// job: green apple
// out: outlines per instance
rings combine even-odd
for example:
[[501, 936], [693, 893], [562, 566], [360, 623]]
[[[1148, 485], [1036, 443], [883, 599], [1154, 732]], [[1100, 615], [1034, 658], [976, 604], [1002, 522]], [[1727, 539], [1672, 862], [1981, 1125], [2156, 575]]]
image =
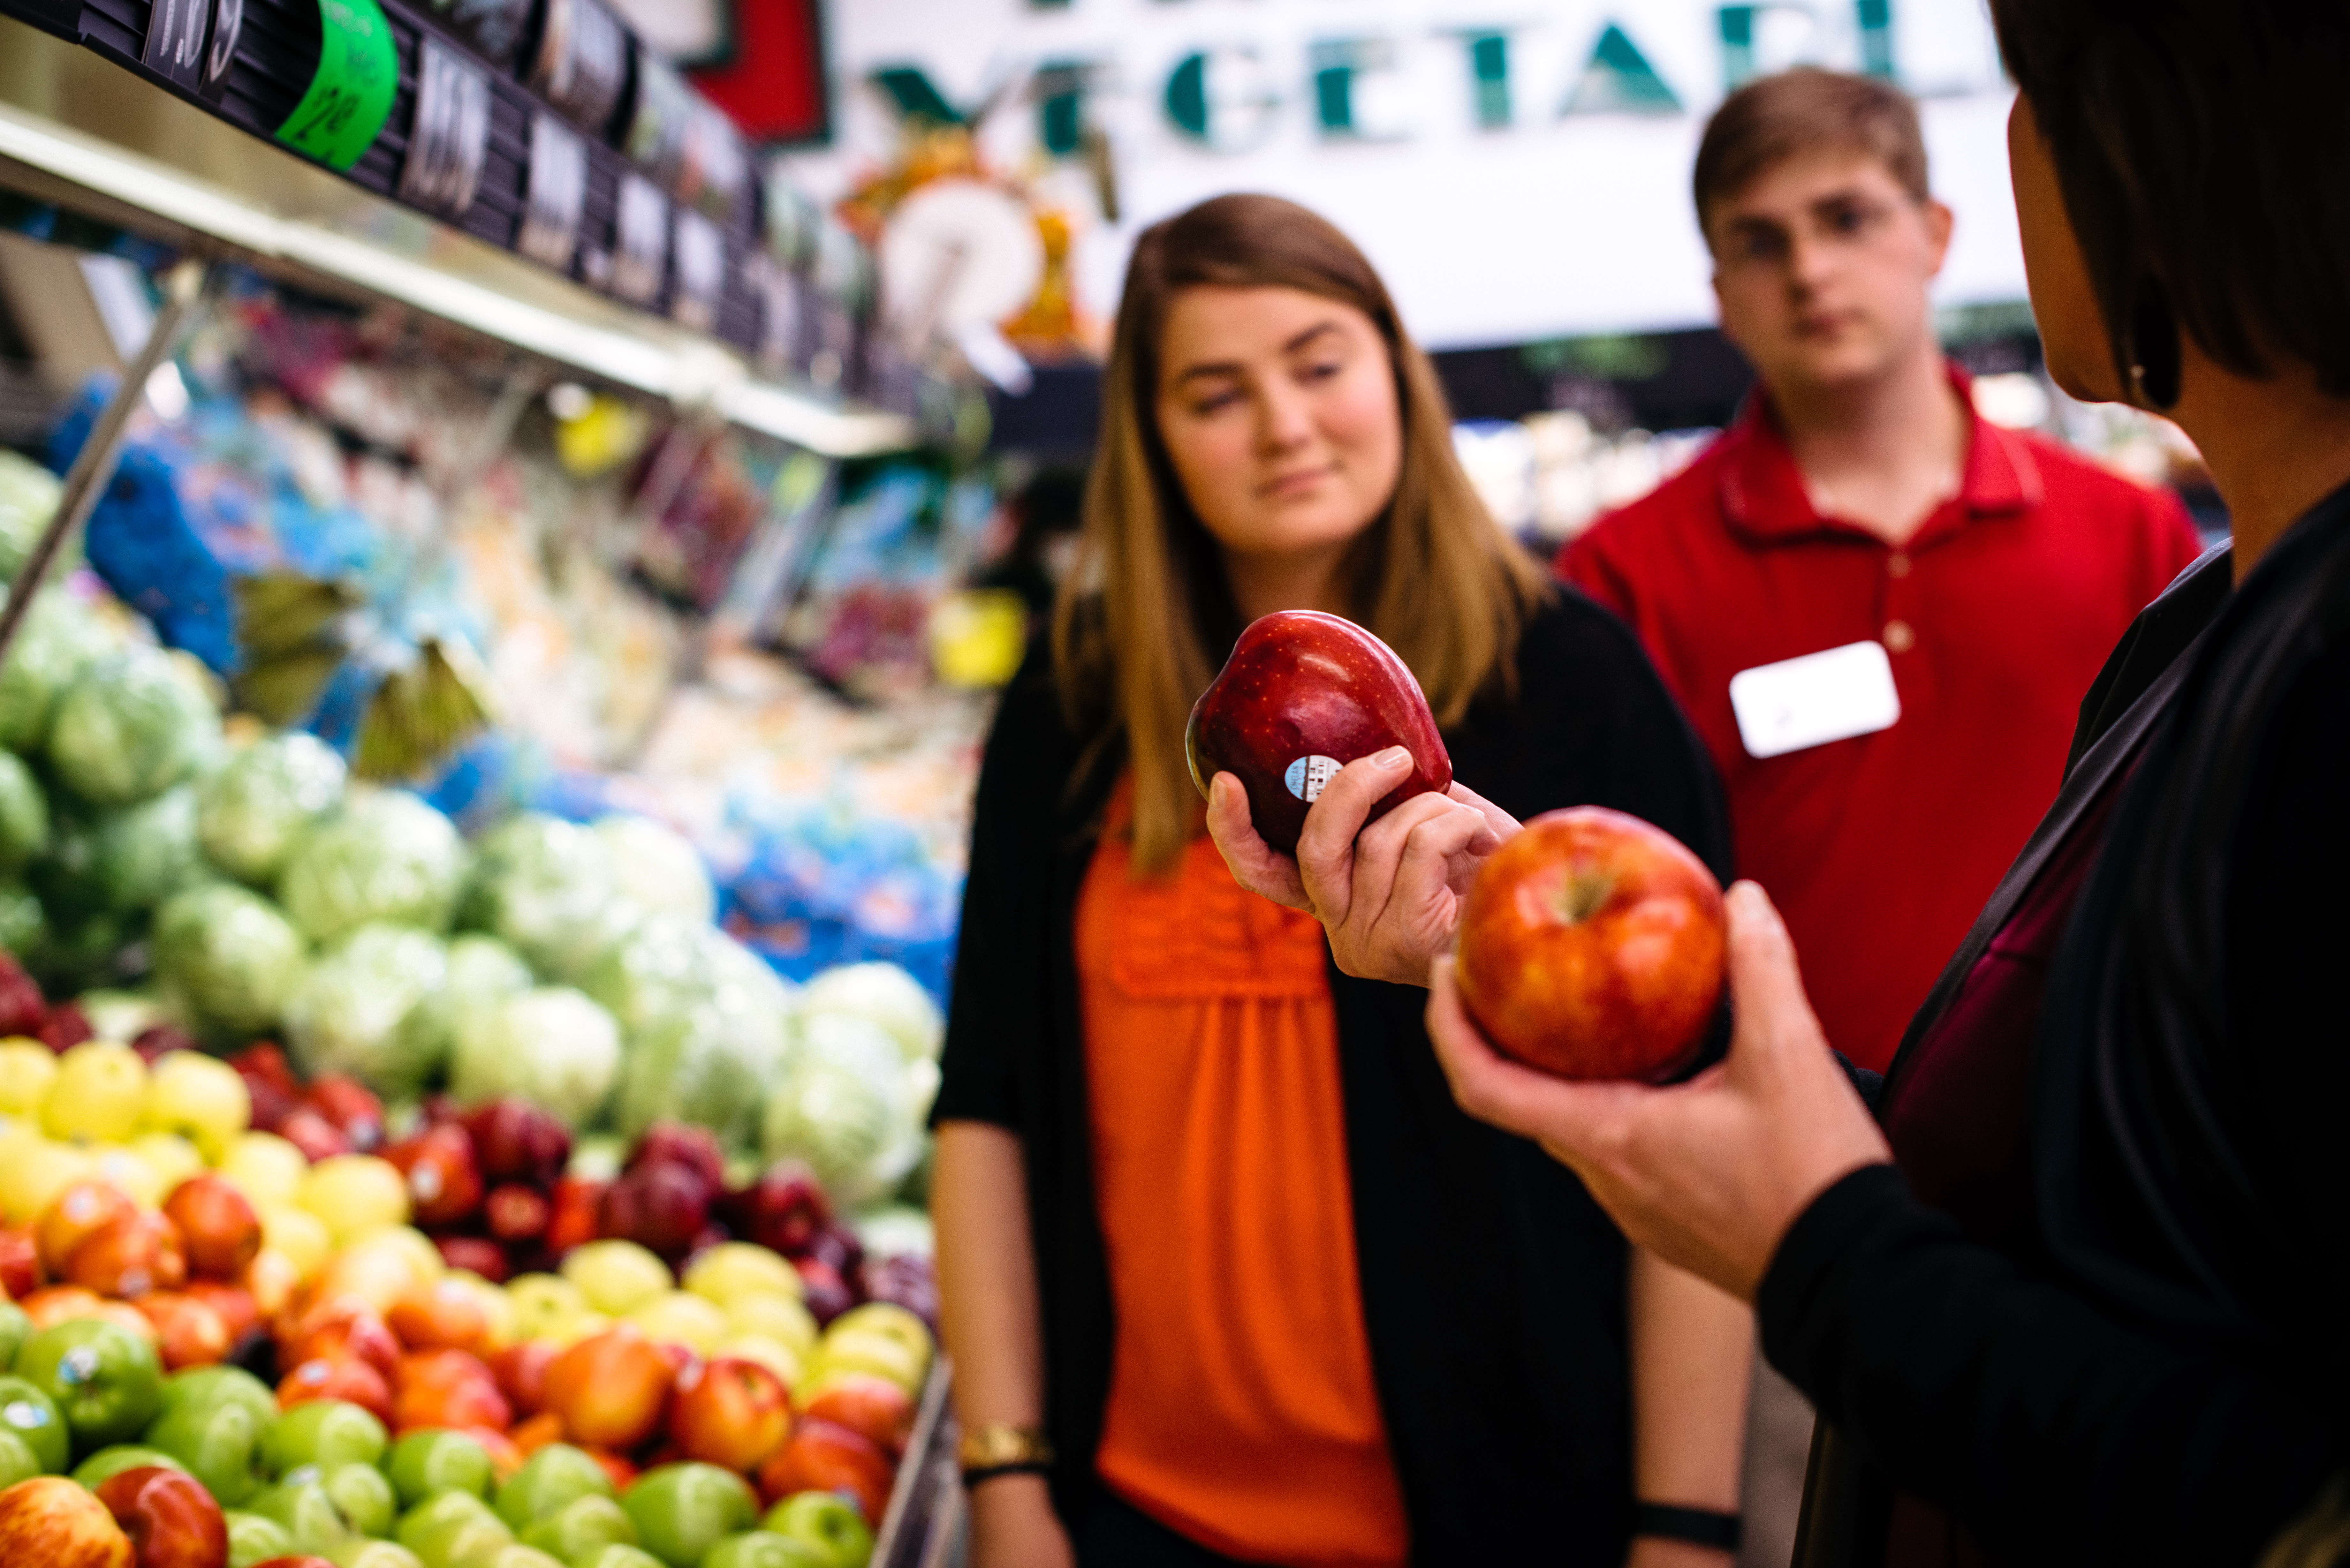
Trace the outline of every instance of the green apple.
[[447, 1568], [566, 1568], [562, 1561], [538, 1549], [513, 1541], [484, 1552], [452, 1559]]
[[868, 1568], [875, 1540], [858, 1505], [838, 1492], [806, 1491], [784, 1499], [768, 1511], [762, 1522], [762, 1529], [811, 1544], [823, 1552], [825, 1568]]
[[70, 1436], [61, 1413], [47, 1394], [23, 1377], [0, 1375], [0, 1427], [24, 1441], [32, 1450], [43, 1473], [64, 1472], [69, 1459]]
[[351, 1534], [365, 1537], [381, 1537], [390, 1533], [398, 1513], [397, 1498], [391, 1482], [372, 1464], [353, 1462], [326, 1468], [319, 1480]]
[[450, 1491], [440, 1494], [410, 1510], [397, 1523], [393, 1538], [415, 1553], [428, 1568], [445, 1568], [453, 1559], [513, 1541], [513, 1532], [484, 1501], [467, 1491]]
[[756, 1499], [742, 1477], [711, 1464], [686, 1462], [656, 1467], [633, 1482], [620, 1501], [638, 1533], [639, 1544], [672, 1568], [695, 1568], [707, 1550], [727, 1536], [750, 1529], [757, 1519]]
[[556, 1443], [539, 1448], [495, 1492], [495, 1511], [510, 1528], [519, 1531], [579, 1498], [591, 1495], [611, 1498], [615, 1493], [609, 1476], [594, 1458], [577, 1447]]
[[161, 1368], [150, 1341], [115, 1323], [79, 1319], [40, 1331], [25, 1342], [15, 1365], [16, 1373], [47, 1393], [64, 1419], [77, 1451], [86, 1453], [132, 1438], [151, 1421], [161, 1401]]
[[612, 1543], [572, 1563], [572, 1568], [667, 1568], [660, 1560], [639, 1547]]
[[607, 1495], [588, 1493], [537, 1519], [521, 1532], [521, 1542], [569, 1563], [609, 1543], [637, 1544], [638, 1537], [634, 1526], [617, 1501]]
[[270, 1519], [283, 1526], [292, 1541], [291, 1553], [325, 1555], [343, 1542], [348, 1534], [343, 1517], [321, 1482], [306, 1475], [264, 1490], [249, 1500], [248, 1511]]
[[317, 1465], [322, 1470], [347, 1463], [378, 1464], [389, 1446], [388, 1433], [374, 1415], [356, 1404], [328, 1400], [306, 1403], [284, 1413], [269, 1430], [263, 1443], [263, 1460], [269, 1472], [277, 1477], [304, 1465]]
[[145, 1467], [158, 1467], [183, 1470], [187, 1468], [175, 1457], [155, 1449], [138, 1445], [117, 1445], [101, 1449], [83, 1459], [71, 1474], [71, 1480], [93, 1491], [107, 1480], [125, 1470]]
[[172, 1375], [163, 1381], [161, 1411], [166, 1415], [185, 1406], [211, 1407], [231, 1402], [246, 1408], [263, 1428], [276, 1420], [279, 1411], [274, 1392], [255, 1376], [234, 1366], [219, 1365], [192, 1367]]
[[13, 1430], [0, 1427], [0, 1491], [17, 1482], [44, 1473], [38, 1458], [31, 1445]]
[[422, 1568], [420, 1559], [411, 1552], [390, 1541], [353, 1537], [327, 1556], [338, 1568]]
[[265, 1516], [240, 1511], [225, 1511], [224, 1516], [227, 1530], [228, 1546], [227, 1568], [253, 1568], [256, 1564], [294, 1553], [293, 1540], [283, 1525]]
[[492, 1461], [486, 1449], [476, 1440], [458, 1431], [436, 1428], [413, 1431], [399, 1438], [392, 1446], [385, 1467], [403, 1507], [411, 1508], [442, 1492], [458, 1490], [486, 1498], [493, 1481]]
[[25, 1341], [31, 1336], [32, 1330], [30, 1320], [24, 1311], [13, 1302], [0, 1301], [0, 1368], [11, 1365]]
[[820, 1548], [808, 1542], [762, 1529], [728, 1536], [712, 1546], [702, 1559], [698, 1568], [832, 1568], [833, 1559]]
[[198, 1478], [223, 1507], [241, 1507], [265, 1481], [261, 1446], [272, 1421], [255, 1415], [249, 1402], [226, 1390], [209, 1399], [190, 1394], [172, 1400], [167, 1386], [164, 1409], [146, 1429], [143, 1441], [167, 1454]]

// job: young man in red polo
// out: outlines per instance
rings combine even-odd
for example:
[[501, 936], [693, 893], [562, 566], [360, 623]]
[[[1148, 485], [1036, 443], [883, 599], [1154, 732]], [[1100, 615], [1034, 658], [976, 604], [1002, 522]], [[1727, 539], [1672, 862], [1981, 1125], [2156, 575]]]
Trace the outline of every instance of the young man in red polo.
[[[1760, 383], [1734, 425], [1686, 470], [1648, 497], [1601, 520], [1561, 553], [1561, 573], [1633, 626], [1712, 753], [1727, 787], [1740, 873], [1763, 884], [1787, 921], [1827, 1039], [1861, 1068], [1884, 1070], [1910, 1016], [2056, 792], [2081, 700], [2131, 618], [2200, 550], [2182, 507], [2046, 441], [1993, 426], [1973, 413], [1966, 379], [1938, 350], [1928, 293], [1951, 236], [1951, 213], [1932, 198], [1915, 107], [1894, 87], [1868, 78], [1804, 69], [1753, 82], [1723, 102], [1704, 134], [1692, 180], [1724, 330], [1753, 363]], [[1759, 1389], [1755, 1460], [1799, 1475], [1809, 1413]], [[1790, 1483], [1749, 1473], [1750, 1541], [1786, 1540]]]

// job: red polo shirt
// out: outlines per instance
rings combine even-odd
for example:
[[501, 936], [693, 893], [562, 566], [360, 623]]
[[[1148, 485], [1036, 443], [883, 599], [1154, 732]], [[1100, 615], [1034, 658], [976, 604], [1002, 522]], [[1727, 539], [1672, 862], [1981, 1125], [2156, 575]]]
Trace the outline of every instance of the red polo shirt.
[[[1862, 1066], [1881, 1071], [1931, 983], [2056, 792], [2082, 697], [2131, 618], [2200, 552], [2197, 535], [2175, 496], [2145, 489], [2048, 442], [1975, 419], [1961, 490], [1898, 550], [1856, 525], [1817, 514], [1768, 402], [1757, 396], [1737, 422], [1688, 468], [1646, 498], [1602, 519], [1561, 553], [1560, 572], [1632, 625], [1714, 756], [1727, 788], [1741, 872], [1766, 887], [1792, 929], [1810, 995], [1831, 1043]], [[1742, 745], [1728, 688], [1739, 671], [1873, 639], [1887, 648], [1901, 712], [1890, 728], [1758, 761]]]

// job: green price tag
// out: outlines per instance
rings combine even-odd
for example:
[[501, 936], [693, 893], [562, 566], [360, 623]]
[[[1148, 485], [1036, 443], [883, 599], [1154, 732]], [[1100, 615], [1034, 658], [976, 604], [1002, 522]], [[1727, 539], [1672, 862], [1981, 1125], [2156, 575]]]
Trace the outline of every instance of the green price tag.
[[366, 153], [390, 115], [397, 85], [398, 56], [388, 24], [376, 0], [318, 0], [322, 41], [318, 66], [307, 91], [276, 135], [277, 140], [338, 171], [348, 171]]

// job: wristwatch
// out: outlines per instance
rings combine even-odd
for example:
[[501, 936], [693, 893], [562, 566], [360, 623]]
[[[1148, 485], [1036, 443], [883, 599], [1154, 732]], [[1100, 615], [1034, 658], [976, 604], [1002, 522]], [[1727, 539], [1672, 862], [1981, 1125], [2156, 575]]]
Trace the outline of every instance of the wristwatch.
[[990, 1422], [966, 1432], [959, 1442], [957, 1459], [965, 1487], [1004, 1474], [1043, 1474], [1053, 1463], [1054, 1452], [1041, 1428], [1014, 1426], [1007, 1423]]

